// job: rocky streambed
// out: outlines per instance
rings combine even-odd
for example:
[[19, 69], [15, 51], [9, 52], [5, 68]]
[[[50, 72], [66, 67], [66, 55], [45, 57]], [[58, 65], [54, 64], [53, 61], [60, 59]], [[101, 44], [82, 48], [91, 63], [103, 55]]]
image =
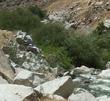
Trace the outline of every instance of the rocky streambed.
[[84, 66], [72, 68], [68, 71], [64, 71], [60, 70], [57, 68], [51, 68], [48, 63], [45, 59], [45, 56], [44, 56], [39, 48], [35, 46], [31, 37], [31, 36], [24, 32], [20, 31], [18, 31], [14, 36], [14, 37], [13, 41], [10, 41], [8, 45], [4, 47], [0, 51], [0, 101], [36, 101], [42, 98], [43, 97], [47, 97], [53, 101], [53, 100], [57, 101], [66, 101], [64, 100], [73, 101], [110, 101], [110, 63], [108, 62], [106, 66], [107, 68], [106, 70], [102, 70], [91, 68]]

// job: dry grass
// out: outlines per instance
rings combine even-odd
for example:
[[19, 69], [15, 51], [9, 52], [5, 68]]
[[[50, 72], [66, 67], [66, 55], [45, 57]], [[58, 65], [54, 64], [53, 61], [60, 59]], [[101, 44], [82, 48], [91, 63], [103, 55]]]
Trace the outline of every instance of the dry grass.
[[0, 48], [1, 48], [7, 44], [12, 38], [13, 40], [13, 37], [14, 33], [10, 32], [12, 31], [0, 30]]
[[75, 6], [76, 4], [80, 4], [80, 8], [81, 7], [84, 9], [86, 9], [88, 5], [89, 0], [57, 0], [51, 4], [47, 7], [47, 10], [51, 11], [55, 11], [63, 9], [68, 8], [72, 6]]
[[63, 9], [64, 8], [66, 7], [64, 6], [70, 5], [70, 3], [74, 0], [57, 0], [51, 4], [46, 8], [47, 10], [47, 11], [51, 12]]
[[[48, 13], [52, 14], [54, 12], [64, 10], [66, 9], [67, 10], [70, 12], [71, 12], [71, 20], [79, 21], [79, 23], [83, 22], [83, 20], [86, 24], [94, 28], [96, 27], [98, 23], [106, 19], [110, 19], [110, 11], [104, 10], [105, 8], [106, 10], [106, 6], [104, 9], [101, 9], [101, 7], [104, 7], [104, 4], [105, 4], [109, 1], [107, 0], [100, 0], [101, 1], [103, 2], [103, 5], [100, 7], [99, 6], [100, 10], [98, 9], [99, 10], [95, 9], [97, 10], [94, 9], [94, 4], [99, 1], [99, 0], [56, 0], [54, 2], [49, 5], [46, 9], [47, 9]], [[91, 1], [92, 3], [89, 5], [89, 4]], [[73, 13], [72, 12], [75, 11], [75, 14]], [[84, 21], [85, 17], [87, 19]], [[72, 10], [69, 8], [73, 8]], [[91, 21], [91, 22], [88, 21], [92, 20]]]

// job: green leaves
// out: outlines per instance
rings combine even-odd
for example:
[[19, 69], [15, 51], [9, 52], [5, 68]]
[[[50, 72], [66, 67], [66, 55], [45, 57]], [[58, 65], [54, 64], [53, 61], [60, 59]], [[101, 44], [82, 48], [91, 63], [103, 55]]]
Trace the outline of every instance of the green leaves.
[[[6, 11], [4, 10], [0, 11], [0, 27], [1, 29], [16, 30], [22, 30], [28, 32], [29, 32], [35, 28], [38, 28], [41, 24], [40, 22], [41, 20], [38, 14], [36, 14], [36, 15], [31, 12], [28, 8], [18, 8], [18, 9], [11, 11]], [[39, 12], [41, 12], [40, 10]]]

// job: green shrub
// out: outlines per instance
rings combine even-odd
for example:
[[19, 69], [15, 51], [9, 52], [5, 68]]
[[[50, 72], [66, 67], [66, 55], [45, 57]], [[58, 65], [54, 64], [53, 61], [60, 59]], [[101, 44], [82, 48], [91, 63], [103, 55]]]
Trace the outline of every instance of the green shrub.
[[99, 48], [99, 49], [101, 52], [100, 57], [104, 58], [103, 59], [105, 65], [109, 60], [110, 62], [110, 44], [109, 46], [110, 42], [110, 28], [106, 28], [103, 23], [100, 23], [96, 29], [97, 30], [93, 31], [92, 37], [93, 35], [96, 39], [95, 43]]
[[13, 44], [11, 44], [7, 47], [4, 47], [3, 49], [4, 53], [9, 55], [9, 59], [10, 59], [14, 62], [19, 65], [22, 65], [24, 60], [25, 60], [25, 57], [21, 58], [18, 58], [17, 55], [17, 46]]
[[55, 24], [49, 23], [45, 25], [43, 25], [38, 29], [36, 29], [31, 32], [34, 40], [39, 44], [42, 45], [42, 44], [49, 45], [61, 46], [64, 42], [64, 41], [67, 36], [66, 30], [63, 28], [64, 27], [59, 24], [57, 24], [53, 23]]
[[1, 29], [16, 30], [22, 30], [28, 32], [34, 28], [38, 28], [39, 27], [41, 23], [40, 22], [40, 18], [36, 15], [35, 15], [27, 9], [17, 8], [19, 9], [17, 9], [13, 11], [7, 11], [3, 10], [5, 11], [0, 11], [0, 27]]
[[53, 67], [58, 67], [66, 69], [69, 69], [70, 68], [72, 64], [71, 63], [71, 59], [68, 55], [68, 52], [62, 47], [57, 47], [49, 45], [50, 46], [41, 46], [41, 47], [46, 58], [46, 59], [52, 68]]
[[102, 68], [104, 66], [104, 62], [102, 57], [101, 56], [100, 50], [98, 46], [95, 44], [94, 45], [95, 41], [95, 38], [90, 36], [84, 36], [78, 35], [74, 35], [74, 36], [67, 39], [65, 43], [67, 44], [65, 45], [68, 51], [70, 57], [72, 57], [73, 63], [74, 64], [77, 66], [85, 65], [89, 67], [100, 68]]
[[37, 15], [42, 19], [46, 17], [46, 11], [41, 10], [39, 7], [35, 6], [30, 6], [29, 9], [33, 14]]

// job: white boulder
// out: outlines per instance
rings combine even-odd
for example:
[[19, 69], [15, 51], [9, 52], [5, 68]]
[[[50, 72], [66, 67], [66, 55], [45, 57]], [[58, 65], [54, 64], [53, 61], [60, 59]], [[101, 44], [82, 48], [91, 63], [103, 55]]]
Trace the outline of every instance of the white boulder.
[[[27, 70], [22, 69], [18, 69], [17, 73], [18, 71], [18, 73], [14, 79], [14, 83], [16, 84], [28, 86], [37, 86], [45, 81], [44, 78], [45, 80], [45, 76], [43, 74], [37, 73], [32, 72]], [[20, 72], [20, 70], [21, 70], [21, 71]]]
[[65, 98], [66, 98], [72, 93], [73, 89], [73, 84], [72, 80], [70, 76], [66, 76], [64, 77], [58, 78], [54, 80], [50, 81], [47, 82], [35, 88], [35, 90], [45, 95], [51, 94], [55, 95], [53, 94], [61, 96]]
[[77, 94], [73, 94], [69, 96], [68, 101], [97, 101], [95, 97], [90, 93], [87, 91], [83, 92]]
[[110, 69], [105, 69], [107, 70], [102, 70], [102, 71], [98, 76], [105, 79], [110, 79]]
[[[24, 99], [29, 96], [30, 96], [34, 98], [34, 95], [33, 97], [34, 93], [34, 92], [32, 88], [30, 87], [28, 87], [20, 85], [7, 84], [3, 84], [1, 85], [0, 86], [0, 101], [24, 101]], [[30, 101], [29, 99], [28, 101]]]
[[25, 84], [23, 85], [28, 86], [32, 85], [33, 80], [32, 76], [33, 78], [33, 73], [30, 71], [26, 70], [22, 70], [22, 71], [18, 73], [16, 77], [14, 79], [14, 83], [17, 84], [22, 84], [20, 85]]
[[78, 67], [73, 70], [75, 71], [82, 74], [89, 73], [94, 69], [90, 68], [89, 68], [85, 66], [80, 66], [82, 67]]

